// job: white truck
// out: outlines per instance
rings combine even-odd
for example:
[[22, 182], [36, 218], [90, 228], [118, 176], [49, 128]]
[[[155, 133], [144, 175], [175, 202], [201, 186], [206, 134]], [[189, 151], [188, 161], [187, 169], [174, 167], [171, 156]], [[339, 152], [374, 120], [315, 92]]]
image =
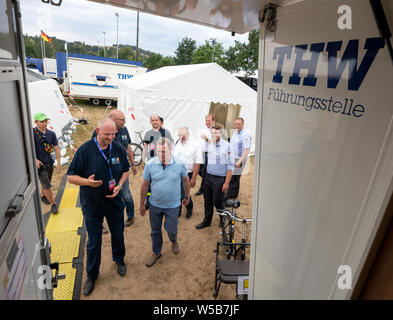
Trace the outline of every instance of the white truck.
[[147, 68], [142, 67], [140, 63], [124, 60], [73, 54], [67, 56], [67, 71], [64, 80], [64, 92], [73, 98], [79, 98], [90, 99], [93, 105], [100, 105], [103, 101], [105, 105], [110, 105], [113, 100], [117, 100], [118, 92], [118, 82], [122, 80], [131, 78], [138, 75], [146, 72]]

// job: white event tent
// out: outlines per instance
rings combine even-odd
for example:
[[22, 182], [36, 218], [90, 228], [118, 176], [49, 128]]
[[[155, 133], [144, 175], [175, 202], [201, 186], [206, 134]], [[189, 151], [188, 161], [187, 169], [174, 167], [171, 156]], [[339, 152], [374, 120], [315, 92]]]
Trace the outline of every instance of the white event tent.
[[134, 142], [139, 142], [134, 133], [136, 131], [144, 132], [151, 128], [149, 120], [151, 114], [157, 114], [164, 119], [164, 127], [170, 131], [173, 137], [177, 139], [177, 129], [182, 126], [187, 126], [190, 130], [192, 136], [198, 141], [201, 133], [205, 126], [205, 117], [209, 112], [211, 102], [218, 103], [237, 104], [241, 106], [240, 115], [245, 121], [245, 127], [253, 138], [251, 152], [255, 151], [255, 138], [257, 93], [237, 78], [215, 63], [200, 64], [164, 67], [120, 82], [119, 86], [118, 109], [123, 111], [126, 117], [126, 125]]
[[44, 112], [50, 119], [48, 122], [48, 129], [49, 129], [55, 132], [58, 139], [64, 135], [65, 131], [70, 125], [73, 119], [70, 113], [62, 94], [56, 81], [47, 77], [38, 74], [27, 69], [27, 74], [29, 98], [30, 109], [33, 126], [35, 126], [33, 117], [36, 112]]

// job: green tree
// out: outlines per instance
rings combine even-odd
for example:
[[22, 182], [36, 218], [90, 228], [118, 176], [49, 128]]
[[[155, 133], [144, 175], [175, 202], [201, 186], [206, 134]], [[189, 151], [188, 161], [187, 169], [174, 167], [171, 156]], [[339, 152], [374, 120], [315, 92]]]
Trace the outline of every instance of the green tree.
[[119, 59], [129, 60], [134, 61], [136, 57], [135, 55], [135, 51], [130, 48], [132, 47], [127, 46], [125, 47], [119, 47]]
[[242, 70], [248, 75], [252, 75], [258, 67], [258, 54], [259, 34], [259, 30], [255, 30], [248, 33], [248, 43], [242, 43], [238, 41], [235, 41], [235, 45], [228, 48], [225, 52], [225, 61], [224, 68], [231, 72], [238, 72]]
[[155, 69], [160, 68], [160, 64], [162, 59], [162, 54], [152, 53], [147, 58], [144, 63], [144, 66], [150, 70], [154, 70]]
[[224, 67], [225, 65], [224, 49], [221, 43], [216, 43], [213, 45], [209, 43], [210, 42], [206, 40], [204, 45], [199, 46], [194, 52], [192, 56], [192, 63], [194, 64], [205, 63], [209, 63], [214, 62]]
[[179, 42], [179, 43], [177, 48], [175, 52], [174, 63], [177, 65], [186, 65], [191, 63], [192, 61], [192, 56], [197, 47], [196, 45], [196, 41], [190, 38], [186, 37]]

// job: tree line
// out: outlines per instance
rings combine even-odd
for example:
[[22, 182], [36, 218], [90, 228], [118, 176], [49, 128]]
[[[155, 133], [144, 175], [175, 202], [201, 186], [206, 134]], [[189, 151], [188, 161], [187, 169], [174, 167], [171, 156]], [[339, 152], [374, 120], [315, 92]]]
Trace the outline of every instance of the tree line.
[[[198, 47], [196, 41], [190, 38], [186, 37], [179, 42], [174, 56], [164, 56], [160, 54], [138, 48], [138, 61], [142, 62], [143, 66], [151, 70], [157, 69], [165, 66], [194, 64], [214, 62], [218, 64], [230, 72], [238, 72], [243, 71], [246, 75], [250, 75], [254, 73], [258, 66], [258, 52], [259, 30], [249, 32], [247, 43], [236, 41], [234, 45], [225, 50], [222, 44], [218, 42], [212, 43], [208, 41]], [[104, 49], [99, 46], [89, 45], [83, 42], [76, 41], [67, 43], [68, 52], [73, 53], [100, 56], [104, 56]], [[25, 35], [24, 39], [26, 56], [38, 58], [42, 57], [41, 50], [41, 37]], [[46, 57], [51, 58], [55, 58], [56, 52], [65, 52], [65, 41], [54, 37], [51, 44], [45, 42], [45, 47]], [[136, 47], [129, 45], [119, 45], [119, 59], [134, 61], [136, 60]], [[106, 57], [116, 58], [116, 45], [106, 47]]]

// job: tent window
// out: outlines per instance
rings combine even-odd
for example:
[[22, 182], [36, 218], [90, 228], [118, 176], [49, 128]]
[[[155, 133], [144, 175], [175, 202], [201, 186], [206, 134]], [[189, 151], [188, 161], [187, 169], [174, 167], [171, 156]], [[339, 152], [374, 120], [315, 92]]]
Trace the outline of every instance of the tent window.
[[224, 138], [228, 139], [228, 142], [232, 134], [234, 129], [234, 123], [235, 119], [239, 117], [241, 107], [239, 104], [235, 104], [217, 103], [211, 102], [210, 107], [209, 114], [214, 115], [216, 124], [221, 125], [225, 130], [224, 134]]

